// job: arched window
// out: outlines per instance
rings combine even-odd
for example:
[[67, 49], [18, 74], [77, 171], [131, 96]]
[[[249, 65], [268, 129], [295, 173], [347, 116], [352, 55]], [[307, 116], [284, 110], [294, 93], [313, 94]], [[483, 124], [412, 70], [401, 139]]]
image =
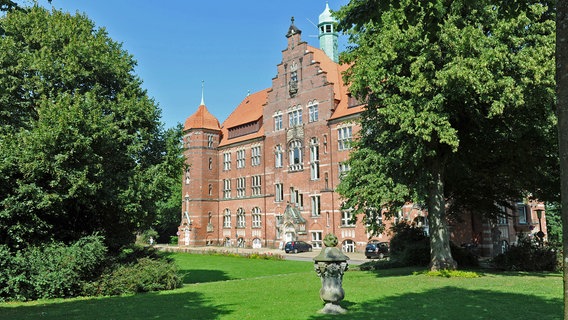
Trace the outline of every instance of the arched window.
[[320, 178], [319, 161], [320, 163], [319, 154], [319, 148], [318, 139], [313, 137], [310, 141], [310, 162], [311, 180], [316, 180]]
[[209, 158], [209, 170], [212, 170], [213, 166], [213, 162], [212, 158]]
[[208, 190], [209, 196], [212, 196], [213, 192], [213, 188], [212, 184], [209, 184], [208, 186]]
[[246, 226], [245, 214], [244, 209], [240, 208], [237, 211], [237, 228], [245, 228]]
[[252, 227], [255, 228], [261, 228], [261, 213], [260, 208], [256, 207], [252, 209]]
[[302, 145], [301, 141], [297, 140], [295, 140], [290, 143], [289, 152], [290, 171], [296, 171], [301, 170], [303, 169], [302, 160]]
[[280, 168], [283, 167], [283, 150], [281, 145], [277, 145], [275, 148], [275, 166], [276, 168]]
[[231, 212], [228, 208], [224, 210], [223, 223], [223, 227], [226, 228], [231, 228]]

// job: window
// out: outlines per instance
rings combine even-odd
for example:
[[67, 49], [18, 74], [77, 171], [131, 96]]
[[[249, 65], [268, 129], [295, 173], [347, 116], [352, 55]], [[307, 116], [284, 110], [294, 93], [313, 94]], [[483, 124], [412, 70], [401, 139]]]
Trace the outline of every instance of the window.
[[311, 180], [316, 180], [320, 178], [319, 161], [319, 149], [318, 142], [316, 138], [312, 138], [311, 140], [310, 151], [310, 162]]
[[252, 228], [261, 228], [261, 213], [260, 208], [256, 207], [252, 209]]
[[245, 166], [245, 159], [246, 153], [244, 149], [242, 149], [237, 151], [237, 158], [236, 163], [237, 168], [244, 168]]
[[230, 179], [224, 179], [223, 182], [224, 182], [223, 193], [224, 198], [226, 198], [226, 199], [231, 197], [231, 183]]
[[226, 228], [231, 228], [231, 213], [229, 209], [225, 209], [223, 219], [223, 227]]
[[237, 178], [237, 198], [241, 198], [245, 197], [246, 193], [246, 180], [244, 177], [241, 177]]
[[320, 216], [321, 212], [321, 200], [319, 195], [315, 195], [317, 196], [311, 196], [311, 215], [314, 216]]
[[521, 224], [527, 224], [527, 214], [526, 205], [523, 203], [517, 203], [517, 209], [518, 223]]
[[212, 170], [213, 166], [213, 162], [212, 158], [209, 158], [209, 170]]
[[321, 248], [322, 246], [322, 232], [320, 231], [313, 231], [311, 232], [312, 246], [315, 248]]
[[314, 122], [318, 121], [319, 116], [318, 115], [318, 102], [314, 100], [308, 104], [309, 122]]
[[230, 170], [231, 168], [231, 154], [229, 153], [224, 153], [223, 156], [223, 169], [226, 170]]
[[300, 193], [299, 190], [295, 190], [292, 186], [290, 189], [291, 203], [296, 205], [298, 207], [303, 207], [303, 194]]
[[213, 147], [213, 140], [214, 136], [212, 134], [208, 134], [207, 136], [208, 140], [208, 147], [211, 148]]
[[349, 240], [345, 240], [342, 244], [342, 250], [345, 252], [350, 253], [354, 252], [355, 246], [355, 244], [353, 240], [347, 239]]
[[243, 209], [241, 208], [240, 207], [237, 211], [237, 228], [245, 228], [246, 226], [245, 213]]
[[279, 183], [275, 184], [275, 202], [282, 202], [284, 198], [283, 188], [283, 184], [282, 183]]
[[339, 179], [342, 179], [345, 175], [351, 169], [349, 164], [345, 162], [340, 162], [339, 165]]
[[348, 126], [350, 127], [343, 127], [338, 129], [338, 149], [341, 150], [345, 150], [350, 149], [350, 145], [352, 140], [352, 127]]
[[190, 168], [187, 168], [185, 172], [185, 183], [186, 185], [190, 183]]
[[256, 146], [251, 148], [251, 162], [252, 166], [256, 166], [260, 165], [261, 159], [261, 150], [260, 146]]
[[283, 152], [282, 147], [281, 145], [277, 145], [275, 148], [275, 167], [278, 168], [284, 167], [283, 166]]
[[345, 227], [354, 227], [355, 225], [354, 221], [352, 221], [353, 217], [353, 213], [352, 210], [345, 210], [347, 211], [342, 211], [342, 214], [341, 225]]
[[302, 111], [301, 106], [298, 106], [298, 108], [289, 112], [288, 111], [289, 123], [289, 127], [292, 127], [297, 126], [302, 124]]
[[301, 151], [302, 146], [301, 142], [299, 140], [295, 140], [290, 143], [290, 147], [289, 156], [290, 166], [289, 170], [292, 171], [298, 171], [303, 169], [302, 160], [302, 149]]
[[209, 196], [212, 196], [213, 192], [213, 188], [212, 184], [209, 184], [208, 186], [208, 190]]
[[274, 116], [274, 131], [279, 131], [283, 129], [282, 114], [283, 113], [279, 113]]
[[261, 176], [259, 175], [255, 175], [257, 176], [252, 176], [252, 184], [251, 182], [252, 188], [252, 194], [253, 196], [257, 196], [261, 194]]

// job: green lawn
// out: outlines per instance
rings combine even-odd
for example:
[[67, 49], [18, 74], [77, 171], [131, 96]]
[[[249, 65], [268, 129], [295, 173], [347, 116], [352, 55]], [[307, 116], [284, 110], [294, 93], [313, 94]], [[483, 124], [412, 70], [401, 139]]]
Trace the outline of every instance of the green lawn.
[[479, 278], [444, 278], [413, 274], [411, 269], [399, 269], [376, 272], [347, 271], [344, 278], [345, 300], [340, 304], [349, 311], [346, 315], [334, 316], [321, 315], [316, 312], [323, 306], [319, 298], [320, 281], [313, 270], [312, 264], [307, 262], [252, 260], [241, 258], [203, 255], [173, 254], [181, 270], [189, 273], [184, 277], [185, 287], [172, 291], [129, 296], [41, 301], [37, 302], [0, 304], [0, 319], [238, 319], [465, 319], [560, 319], [562, 315], [562, 279], [560, 274], [488, 273]]

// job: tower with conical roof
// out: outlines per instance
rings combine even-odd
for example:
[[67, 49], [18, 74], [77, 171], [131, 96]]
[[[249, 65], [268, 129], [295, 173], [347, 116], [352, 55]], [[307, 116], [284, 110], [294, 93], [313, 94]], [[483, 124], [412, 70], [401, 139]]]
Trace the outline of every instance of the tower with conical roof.
[[338, 62], [338, 34], [336, 30], [337, 28], [337, 21], [332, 17], [330, 9], [328, 4], [326, 1], [326, 8], [319, 16], [318, 24], [319, 34], [320, 47], [333, 62]]
[[182, 189], [182, 208], [181, 221], [178, 231], [178, 244], [183, 245], [200, 246], [206, 244], [208, 233], [211, 229], [211, 218], [218, 211], [218, 179], [219, 175], [218, 162], [218, 147], [221, 136], [221, 130], [219, 122], [208, 110], [204, 104], [203, 92], [201, 102], [196, 112], [187, 118], [184, 124], [184, 131], [183, 140], [185, 149], [184, 154], [187, 167], [183, 176]]

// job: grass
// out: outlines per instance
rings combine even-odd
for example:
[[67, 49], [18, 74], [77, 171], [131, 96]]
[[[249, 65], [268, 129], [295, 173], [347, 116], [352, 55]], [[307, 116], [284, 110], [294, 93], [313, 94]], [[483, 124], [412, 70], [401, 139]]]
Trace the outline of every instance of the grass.
[[321, 284], [309, 262], [291, 261], [257, 260], [223, 256], [172, 254], [182, 271], [186, 272], [184, 287], [173, 291], [114, 297], [87, 298], [0, 304], [0, 319], [232, 319], [450, 319], [560, 319], [562, 315], [562, 278], [560, 274], [522, 273], [480, 273], [480, 277], [450, 277], [430, 276], [422, 270], [407, 268], [375, 271], [348, 271], [344, 277], [345, 300], [340, 304], [349, 311], [346, 315], [321, 315], [316, 312], [323, 307], [318, 295]]

